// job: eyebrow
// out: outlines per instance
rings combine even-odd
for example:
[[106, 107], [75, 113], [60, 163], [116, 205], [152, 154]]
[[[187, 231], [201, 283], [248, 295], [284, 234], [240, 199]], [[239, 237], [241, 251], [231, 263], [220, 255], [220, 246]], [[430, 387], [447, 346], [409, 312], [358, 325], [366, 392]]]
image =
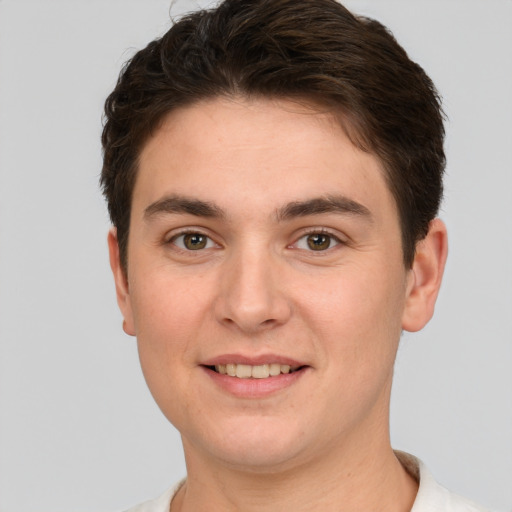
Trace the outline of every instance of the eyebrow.
[[344, 196], [338, 195], [330, 195], [303, 201], [297, 201], [289, 203], [277, 211], [277, 217], [279, 221], [288, 220], [298, 217], [328, 213], [338, 213], [359, 216], [372, 221], [373, 217], [369, 209], [361, 204]]
[[148, 220], [153, 217], [163, 214], [188, 214], [201, 217], [217, 218], [221, 218], [225, 217], [223, 210], [211, 203], [197, 199], [176, 195], [167, 196], [149, 205], [144, 211], [144, 218]]
[[[329, 213], [345, 214], [363, 217], [371, 221], [373, 217], [369, 209], [360, 203], [341, 195], [330, 195], [302, 201], [292, 201], [276, 211], [276, 217], [278, 222], [290, 220], [294, 218]], [[189, 197], [177, 195], [171, 195], [156, 201], [147, 207], [144, 211], [144, 218], [147, 220], [163, 214], [187, 214], [202, 217], [221, 219], [226, 218], [225, 212], [218, 206], [212, 203]]]

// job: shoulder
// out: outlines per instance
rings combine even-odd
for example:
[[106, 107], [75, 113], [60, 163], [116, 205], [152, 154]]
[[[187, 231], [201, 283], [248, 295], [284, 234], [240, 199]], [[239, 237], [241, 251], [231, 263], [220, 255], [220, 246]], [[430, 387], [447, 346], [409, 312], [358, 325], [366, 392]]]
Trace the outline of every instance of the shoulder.
[[424, 464], [417, 458], [407, 453], [395, 451], [396, 456], [407, 471], [415, 478], [419, 481], [419, 486], [418, 493], [411, 512], [489, 512], [491, 511], [467, 499], [455, 494], [438, 484]]
[[171, 502], [175, 495], [179, 489], [183, 484], [185, 480], [184, 479], [179, 482], [167, 490], [160, 496], [152, 500], [141, 503], [125, 511], [126, 512], [169, 512]]

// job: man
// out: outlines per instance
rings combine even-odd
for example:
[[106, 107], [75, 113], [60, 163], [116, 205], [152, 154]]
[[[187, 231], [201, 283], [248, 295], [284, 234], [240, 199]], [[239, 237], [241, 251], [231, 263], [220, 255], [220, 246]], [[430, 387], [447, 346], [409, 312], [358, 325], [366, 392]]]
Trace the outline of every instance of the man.
[[267, 510], [378, 511], [483, 510], [437, 485], [417, 458], [392, 450], [389, 438], [389, 404], [394, 362], [402, 330], [418, 331], [431, 319], [446, 260], [447, 240], [445, 225], [436, 217], [442, 194], [444, 128], [439, 98], [432, 83], [379, 22], [354, 16], [333, 0], [227, 0], [214, 10], [195, 13], [180, 20], [163, 37], [136, 54], [124, 70], [106, 105], [102, 183], [114, 227], [109, 234], [110, 259], [126, 333], [137, 337], [142, 368], [150, 390], [164, 414], [182, 434], [188, 477], [157, 500], [132, 509], [158, 511], [262, 511]]

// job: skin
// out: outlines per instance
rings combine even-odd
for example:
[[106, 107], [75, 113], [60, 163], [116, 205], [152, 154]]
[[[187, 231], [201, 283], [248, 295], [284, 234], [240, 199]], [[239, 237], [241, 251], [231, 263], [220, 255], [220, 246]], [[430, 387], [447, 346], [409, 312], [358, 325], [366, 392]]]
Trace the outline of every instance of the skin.
[[[120, 264], [115, 228], [109, 234], [110, 257], [126, 333], [137, 337], [142, 368], [149, 387], [160, 408], [182, 435], [189, 478], [172, 503], [172, 511], [241, 510], [410, 510], [418, 487], [393, 455], [389, 438], [389, 403], [394, 361], [402, 329], [419, 331], [431, 318], [441, 281], [447, 249], [446, 230], [441, 220], [432, 220], [427, 238], [419, 243], [412, 269], [404, 268], [397, 208], [384, 180], [384, 172], [376, 156], [357, 150], [331, 116], [288, 101], [255, 100], [219, 98], [171, 112], [142, 150], [132, 206], [127, 273]], [[221, 386], [204, 363], [229, 354], [228, 358], [292, 359], [305, 368], [290, 383], [271, 393], [237, 394]], [[349, 209], [313, 212], [310, 201], [335, 197], [349, 203]], [[184, 231], [201, 234], [208, 243], [198, 250], [186, 249]], [[314, 251], [308, 244], [316, 233], [331, 245]], [[207, 203], [214, 213], [183, 206], [183, 197], [191, 204]], [[310, 206], [300, 215], [289, 206], [299, 202]]]

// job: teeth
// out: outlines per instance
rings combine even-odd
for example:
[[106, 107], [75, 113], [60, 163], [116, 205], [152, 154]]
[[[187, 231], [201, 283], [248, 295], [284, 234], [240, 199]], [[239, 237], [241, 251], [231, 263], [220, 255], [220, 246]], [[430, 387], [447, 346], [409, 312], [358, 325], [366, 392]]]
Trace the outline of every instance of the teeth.
[[276, 376], [280, 374], [281, 372], [281, 365], [276, 363], [271, 363], [270, 366], [269, 372], [271, 376]]
[[258, 379], [265, 378], [269, 377], [269, 367], [268, 363], [263, 365], [257, 366], [253, 366], [252, 369], [252, 374], [251, 376]]
[[236, 377], [241, 378], [250, 378], [252, 373], [251, 369], [252, 370], [250, 365], [241, 364], [237, 364], [236, 367]]
[[237, 364], [232, 363], [228, 364], [215, 365], [215, 370], [221, 374], [226, 374], [232, 377], [243, 378], [243, 379], [250, 378], [261, 379], [280, 375], [281, 374], [287, 374], [298, 369], [300, 367], [293, 368], [289, 365], [282, 365], [278, 363], [265, 364], [254, 366], [243, 364]]

